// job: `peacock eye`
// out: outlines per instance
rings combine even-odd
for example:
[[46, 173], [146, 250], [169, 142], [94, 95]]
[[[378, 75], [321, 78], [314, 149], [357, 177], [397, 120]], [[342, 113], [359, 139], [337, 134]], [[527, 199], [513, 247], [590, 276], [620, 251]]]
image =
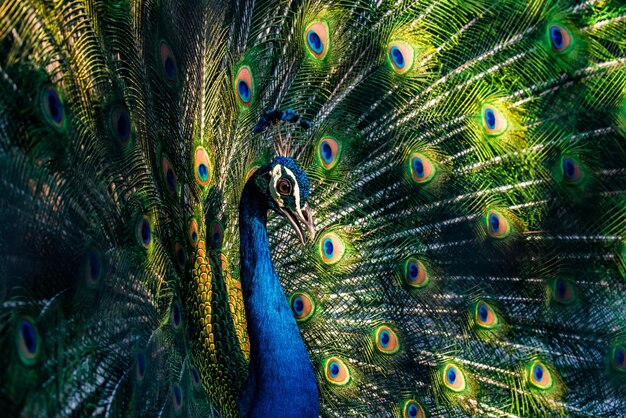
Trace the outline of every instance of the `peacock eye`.
[[146, 366], [146, 358], [144, 353], [143, 352], [139, 352], [136, 357], [136, 370], [135, 368], [136, 376], [137, 380], [139, 381], [143, 380], [145, 374]]
[[612, 364], [614, 369], [620, 372], [626, 372], [626, 348], [621, 345], [616, 345], [612, 350]]
[[292, 295], [290, 299], [290, 304], [295, 317], [298, 322], [304, 321], [310, 318], [314, 312], [315, 308], [315, 302], [307, 293], [297, 292]]
[[414, 52], [412, 46], [402, 41], [395, 41], [388, 45], [388, 55], [392, 68], [399, 74], [403, 74], [407, 72], [412, 68], [414, 59]]
[[24, 317], [21, 321], [17, 330], [17, 341], [18, 351], [21, 361], [28, 366], [35, 364], [39, 355], [40, 347], [39, 334], [36, 325], [30, 318]]
[[329, 29], [327, 23], [322, 21], [318, 22], [314, 22], [307, 27], [305, 31], [305, 39], [306, 45], [309, 51], [316, 59], [320, 60], [324, 59], [328, 52], [329, 46]]
[[568, 29], [564, 26], [556, 24], [553, 24], [549, 26], [548, 30], [550, 42], [553, 51], [557, 53], [561, 53], [566, 52], [569, 48], [572, 42], [572, 37]]
[[286, 179], [282, 178], [284, 179], [280, 179], [277, 185], [277, 189], [280, 194], [285, 195], [290, 195], [292, 190], [292, 186], [290, 181]]
[[474, 313], [476, 322], [479, 327], [490, 329], [495, 328], [499, 325], [497, 315], [493, 309], [486, 303], [481, 301], [476, 304]]
[[342, 386], [347, 384], [350, 380], [350, 374], [349, 370], [343, 361], [337, 357], [331, 357], [326, 360], [324, 368], [327, 381], [336, 385]]
[[417, 402], [413, 400], [410, 400], [405, 402], [403, 409], [403, 418], [425, 418], [425, 413], [421, 405]]
[[376, 348], [381, 352], [387, 354], [391, 354], [396, 353], [399, 349], [399, 345], [398, 338], [395, 332], [390, 328], [386, 326], [380, 326], [376, 331], [375, 341], [376, 343]]
[[536, 361], [531, 364], [528, 372], [529, 374], [531, 384], [536, 388], [545, 390], [551, 388], [553, 383], [552, 375], [542, 362]]
[[466, 388], [466, 381], [464, 373], [455, 365], [450, 364], [445, 367], [443, 373], [443, 377], [445, 386], [449, 389], [455, 392], [463, 392]]

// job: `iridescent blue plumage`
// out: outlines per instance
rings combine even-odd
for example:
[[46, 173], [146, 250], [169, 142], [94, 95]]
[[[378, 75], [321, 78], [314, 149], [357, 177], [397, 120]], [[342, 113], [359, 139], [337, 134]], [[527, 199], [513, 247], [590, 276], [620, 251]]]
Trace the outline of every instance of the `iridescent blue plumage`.
[[293, 173], [297, 182], [302, 206], [309, 200], [309, 185], [307, 176], [291, 158], [277, 157], [272, 163], [258, 170], [245, 185], [241, 199], [239, 214], [241, 275], [251, 347], [251, 361], [250, 376], [239, 400], [240, 409], [245, 416], [264, 418], [270, 416], [290, 416], [293, 412], [293, 406], [298, 404], [299, 416], [316, 418], [319, 414], [319, 403], [316, 378], [292, 311], [286, 299], [271, 259], [267, 231], [267, 212], [271, 209], [277, 210], [277, 203], [270, 193], [268, 185], [272, 180], [270, 174], [276, 166], [288, 168]]

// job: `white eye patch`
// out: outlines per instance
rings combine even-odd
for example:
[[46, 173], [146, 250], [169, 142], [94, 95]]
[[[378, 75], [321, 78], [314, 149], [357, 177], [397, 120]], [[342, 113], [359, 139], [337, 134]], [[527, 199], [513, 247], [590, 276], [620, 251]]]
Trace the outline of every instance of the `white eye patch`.
[[280, 207], [284, 207], [284, 202], [281, 195], [277, 189], [277, 184], [282, 176], [282, 171], [284, 168], [287, 179], [289, 178], [293, 186], [292, 196], [294, 196], [296, 205], [296, 211], [300, 212], [299, 191], [299, 187], [295, 177], [292, 171], [287, 168], [280, 165], [276, 165], [270, 172], [271, 179], [269, 185], [270, 193], [272, 197], [278, 205]]

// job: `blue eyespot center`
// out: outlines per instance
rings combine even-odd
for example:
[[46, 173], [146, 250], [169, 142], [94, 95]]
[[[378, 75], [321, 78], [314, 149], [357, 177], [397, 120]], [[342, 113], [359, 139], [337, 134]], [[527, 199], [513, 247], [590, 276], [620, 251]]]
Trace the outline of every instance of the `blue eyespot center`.
[[22, 337], [26, 348], [29, 354], [35, 354], [37, 347], [36, 333], [33, 327], [29, 321], [23, 320], [20, 326]]
[[330, 363], [329, 369], [330, 373], [333, 378], [335, 378], [338, 376], [340, 369], [340, 367], [338, 363], [334, 361]]
[[139, 376], [141, 377], [144, 375], [145, 371], [146, 362], [145, 361], [145, 357], [144, 353], [140, 353], [138, 354], [137, 355], [137, 371]]
[[332, 153], [332, 149], [330, 145], [329, 145], [327, 141], [323, 141], [321, 147], [321, 153], [325, 163], [330, 164], [332, 161], [332, 157], [333, 157]]
[[557, 296], [560, 298], [564, 298], [566, 296], [567, 288], [567, 284], [564, 280], [560, 278], [556, 280], [556, 284], [555, 284]]
[[493, 232], [499, 232], [500, 222], [498, 215], [494, 213], [492, 213], [491, 215], [490, 213], [489, 219], [490, 227]]
[[182, 248], [179, 248], [176, 252], [177, 258], [179, 265], [184, 266], [185, 264], [185, 254]]
[[401, 51], [398, 47], [395, 46], [391, 48], [390, 52], [391, 58], [396, 66], [401, 69], [405, 66], [405, 60]]
[[457, 376], [457, 374], [454, 368], [449, 368], [447, 373], [447, 377], [448, 383], [453, 384], [455, 383]]
[[200, 163], [198, 166], [198, 174], [200, 178], [202, 181], [206, 181], [208, 177], [208, 168], [205, 163]]
[[552, 44], [555, 49], [562, 49], [564, 44], [563, 43], [563, 35], [561, 29], [557, 26], [553, 26], [550, 30]]
[[534, 377], [537, 381], [541, 381], [542, 378], [544, 373], [543, 368], [542, 366], [538, 365], [536, 365], [534, 369]]
[[304, 303], [301, 297], [297, 297], [295, 298], [294, 298], [292, 306], [296, 314], [301, 315], [304, 309]]
[[310, 30], [307, 35], [308, 44], [315, 53], [320, 54], [323, 50], [323, 45], [322, 41], [320, 37], [315, 31], [311, 30]]
[[178, 326], [180, 323], [181, 316], [180, 313], [180, 309], [178, 305], [179, 304], [174, 304], [173, 307], [173, 316], [174, 324]]
[[478, 314], [481, 321], [483, 322], [487, 321], [488, 317], [488, 310], [487, 308], [484, 304], [480, 304], [478, 310]]
[[415, 173], [418, 177], [422, 177], [424, 174], [424, 167], [422, 159], [418, 158], [414, 158], [413, 161], [413, 169]]
[[246, 82], [242, 80], [239, 80], [237, 85], [238, 89], [238, 92], [242, 100], [245, 102], [249, 101], [250, 97], [250, 88]]
[[220, 239], [220, 234], [219, 232], [215, 232], [213, 235], [213, 239], [215, 243], [219, 243]]
[[569, 159], [564, 159], [563, 163], [564, 167], [564, 170], [565, 174], [568, 179], [573, 179], [575, 176], [576, 169], [575, 165], [573, 161]]
[[408, 409], [408, 415], [411, 417], [416, 417], [418, 412], [418, 408], [414, 405], [410, 405]]
[[176, 186], [176, 180], [175, 175], [172, 169], [170, 168], [169, 168], [166, 173], [166, 180], [169, 188], [173, 190], [175, 190]]
[[176, 64], [173, 58], [174, 57], [169, 56], [165, 59], [164, 64], [164, 68], [166, 76], [169, 81], [175, 81], [176, 79], [177, 71]]
[[486, 124], [488, 128], [492, 130], [496, 128], [496, 117], [494, 111], [491, 109], [486, 109], [484, 115]]
[[100, 276], [101, 270], [101, 265], [100, 258], [97, 252], [95, 251], [91, 251], [89, 255], [89, 267], [90, 275], [93, 280], [97, 280]]
[[116, 129], [117, 133], [119, 139], [123, 141], [127, 139], [130, 133], [130, 120], [126, 111], [121, 111], [119, 114], [118, 120], [116, 125]]
[[182, 400], [182, 395], [180, 387], [178, 385], [174, 385], [173, 388], [173, 392], [175, 400], [175, 403], [177, 406], [181, 404]]
[[417, 279], [419, 271], [419, 268], [416, 262], [411, 262], [408, 268], [409, 278], [413, 281]]
[[197, 233], [195, 231], [193, 232], [192, 232], [191, 236], [192, 242], [196, 242], [198, 237]]
[[626, 354], [624, 349], [620, 347], [618, 347], [615, 351], [615, 363], [619, 366], [623, 366], [625, 362], [626, 358]]
[[54, 89], [50, 88], [47, 92], [47, 99], [50, 116], [55, 123], [60, 123], [63, 116], [63, 112], [61, 103], [58, 95]]
[[334, 250], [334, 246], [332, 240], [333, 239], [327, 238], [324, 242], [324, 251], [327, 257], [332, 257]]
[[141, 231], [141, 235], [142, 243], [146, 245], [150, 243], [151, 237], [151, 229], [148, 220], [144, 219], [142, 220]]
[[380, 341], [381, 345], [385, 348], [388, 346], [390, 339], [390, 335], [388, 331], [382, 331], [380, 335]]

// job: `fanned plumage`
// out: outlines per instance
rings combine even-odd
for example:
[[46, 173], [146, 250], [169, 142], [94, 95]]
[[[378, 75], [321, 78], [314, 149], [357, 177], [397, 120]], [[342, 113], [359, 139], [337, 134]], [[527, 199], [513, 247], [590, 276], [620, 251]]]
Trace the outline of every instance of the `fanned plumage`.
[[[618, 1], [370, 1], [6, 0], [0, 4], [0, 188], [0, 405], [7, 416], [238, 416], [257, 376], [247, 379], [255, 353], [258, 305], [252, 309], [239, 252], [255, 243], [240, 242], [240, 200], [245, 187], [278, 163], [297, 171], [287, 160], [273, 160], [274, 148], [297, 161], [308, 177], [306, 193], [317, 231], [314, 241], [302, 246], [285, 217], [271, 215], [267, 223], [271, 260], [301, 333], [317, 381], [321, 416], [620, 416], [626, 404], [626, 6]], [[308, 414], [295, 400], [287, 405], [295, 417]], [[263, 388], [281, 390], [281, 381]]]

